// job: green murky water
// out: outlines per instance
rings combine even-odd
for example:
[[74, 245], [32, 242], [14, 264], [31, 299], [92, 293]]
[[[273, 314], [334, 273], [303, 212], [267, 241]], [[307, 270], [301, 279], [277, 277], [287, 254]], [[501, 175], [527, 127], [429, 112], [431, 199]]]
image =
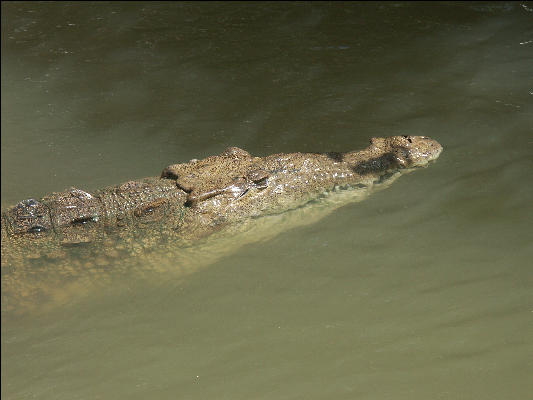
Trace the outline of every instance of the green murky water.
[[[88, 190], [158, 173], [168, 164], [218, 153], [228, 146], [239, 146], [256, 155], [296, 151], [344, 151], [364, 147], [369, 137], [401, 134], [430, 135], [446, 147], [439, 161], [426, 170], [410, 174], [368, 200], [338, 209], [320, 222], [288, 230], [269, 240], [250, 244], [195, 271], [185, 277], [160, 272], [147, 281], [134, 271], [119, 285], [100, 285], [99, 289], [40, 313], [2, 316], [2, 399], [503, 399], [526, 399], [533, 391], [533, 237], [531, 228], [533, 221], [533, 3], [440, 3], [436, 5], [401, 3], [206, 3], [2, 3], [2, 102], [1, 171], [2, 207], [73, 186]], [[178, 268], [170, 256], [163, 269]]]

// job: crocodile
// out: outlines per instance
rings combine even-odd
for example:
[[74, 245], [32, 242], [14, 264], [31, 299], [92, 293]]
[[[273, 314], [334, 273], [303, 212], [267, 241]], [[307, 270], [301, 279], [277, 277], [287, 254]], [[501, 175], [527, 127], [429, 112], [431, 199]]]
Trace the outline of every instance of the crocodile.
[[429, 137], [405, 135], [371, 139], [369, 146], [362, 150], [343, 153], [293, 153], [256, 157], [237, 147], [230, 147], [221, 154], [165, 167], [160, 176], [136, 180], [90, 192], [74, 188], [37, 199], [26, 199], [1, 214], [2, 256], [2, 310], [12, 310], [52, 297], [57, 298], [90, 286], [90, 281], [103, 276], [118, 276], [116, 272], [133, 263], [117, 263], [117, 259], [139, 261], [139, 270], [157, 268], [171, 260], [176, 268], [173, 272], [183, 275], [221, 255], [226, 254], [243, 244], [296, 225], [313, 221], [347, 202], [364, 198], [376, 189], [387, 187], [401, 175], [425, 166], [439, 157], [443, 146]]

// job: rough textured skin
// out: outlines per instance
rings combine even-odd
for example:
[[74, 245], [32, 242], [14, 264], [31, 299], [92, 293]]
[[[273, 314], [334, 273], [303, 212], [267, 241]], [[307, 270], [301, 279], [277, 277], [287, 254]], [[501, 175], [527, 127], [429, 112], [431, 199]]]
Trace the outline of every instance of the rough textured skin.
[[163, 170], [162, 178], [175, 179], [178, 186], [188, 193], [187, 205], [194, 211], [194, 217], [202, 216], [202, 222], [198, 224], [201, 230], [210, 226], [235, 222], [243, 219], [281, 212], [295, 208], [339, 187], [349, 187], [370, 188], [392, 173], [423, 166], [437, 158], [442, 150], [440, 144], [430, 138], [418, 136], [396, 136], [387, 138], [373, 138], [369, 147], [363, 150], [345, 153], [328, 153], [324, 154], [306, 153], [276, 154], [262, 158], [250, 156], [246, 151], [236, 148], [230, 148], [220, 155], [206, 158], [200, 161], [194, 160], [188, 163], [172, 165]]
[[[20, 308], [23, 302], [49, 296], [71, 281], [88, 282], [108, 275], [122, 267], [118, 259], [132, 259], [144, 257], [141, 268], [161, 264], [158, 257], [171, 254], [179, 258], [190, 244], [216, 232], [220, 233], [248, 229], [259, 217], [276, 216], [297, 209], [312, 209], [311, 202], [316, 203], [339, 191], [350, 193], [370, 193], [374, 187], [388, 185], [401, 175], [438, 158], [443, 148], [435, 140], [420, 136], [397, 136], [386, 138], [374, 138], [365, 150], [343, 153], [295, 153], [256, 157], [239, 148], [229, 148], [219, 155], [166, 167], [159, 178], [148, 178], [129, 182], [90, 193], [74, 188], [64, 192], [51, 194], [39, 200], [27, 199], [2, 213], [2, 309]], [[240, 245], [229, 241], [229, 247]], [[212, 250], [201, 249], [202, 255]]]
[[2, 214], [2, 240], [7, 242], [2, 247], [3, 254], [9, 240], [16, 238], [28, 242], [42, 241], [48, 238], [53, 238], [65, 245], [93, 242], [104, 236], [106, 232], [126, 227], [141, 228], [145, 225], [157, 222], [179, 226], [183, 215], [186, 196], [172, 181], [155, 178], [147, 178], [137, 181], [130, 181], [117, 186], [109, 187], [91, 194], [79, 189], [73, 188], [65, 192], [53, 193], [39, 200], [32, 199], [24, 200]]

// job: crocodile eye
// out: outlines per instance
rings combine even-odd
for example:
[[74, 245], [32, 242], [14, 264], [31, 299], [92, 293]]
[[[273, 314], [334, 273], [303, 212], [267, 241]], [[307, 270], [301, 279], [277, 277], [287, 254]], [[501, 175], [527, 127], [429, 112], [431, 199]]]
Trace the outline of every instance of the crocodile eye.
[[43, 226], [39, 225], [35, 225], [28, 229], [28, 232], [31, 233], [38, 233], [45, 232], [47, 229]]
[[87, 217], [83, 217], [77, 218], [71, 221], [72, 226], [73, 225], [86, 224], [90, 222], [96, 222], [98, 221], [98, 217], [93, 216], [89, 216]]
[[138, 207], [134, 212], [134, 216], [138, 218], [143, 222], [149, 222], [158, 220], [163, 217], [165, 213], [165, 209], [164, 205], [167, 203], [166, 199], [158, 199], [142, 206]]
[[136, 215], [136, 216], [141, 217], [139, 216], [144, 216], [152, 214], [154, 211], [155, 210], [154, 207], [146, 207], [140, 210], [137, 210]]
[[39, 205], [39, 202], [32, 198], [29, 199], [25, 200], [24, 200], [20, 203], [22, 203], [27, 206], [34, 207]]

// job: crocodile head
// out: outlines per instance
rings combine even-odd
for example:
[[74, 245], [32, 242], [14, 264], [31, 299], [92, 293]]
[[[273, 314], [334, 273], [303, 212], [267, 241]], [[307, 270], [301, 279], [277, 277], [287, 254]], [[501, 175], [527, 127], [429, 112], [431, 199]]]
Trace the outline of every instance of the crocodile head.
[[375, 138], [371, 139], [371, 144], [377, 147], [384, 153], [389, 151], [393, 153], [399, 165], [405, 168], [412, 168], [426, 166], [428, 163], [437, 159], [442, 151], [442, 146], [435, 140], [425, 136], [412, 136], [404, 135], [402, 136], [395, 136], [387, 138]]
[[393, 170], [411, 169], [426, 166], [431, 162], [437, 159], [442, 151], [442, 146], [435, 140], [425, 136], [414, 136], [404, 135], [381, 138], [372, 138], [370, 141], [371, 145], [366, 149], [362, 151], [347, 153], [344, 158], [345, 161], [353, 165], [354, 170], [360, 174], [377, 173]]

